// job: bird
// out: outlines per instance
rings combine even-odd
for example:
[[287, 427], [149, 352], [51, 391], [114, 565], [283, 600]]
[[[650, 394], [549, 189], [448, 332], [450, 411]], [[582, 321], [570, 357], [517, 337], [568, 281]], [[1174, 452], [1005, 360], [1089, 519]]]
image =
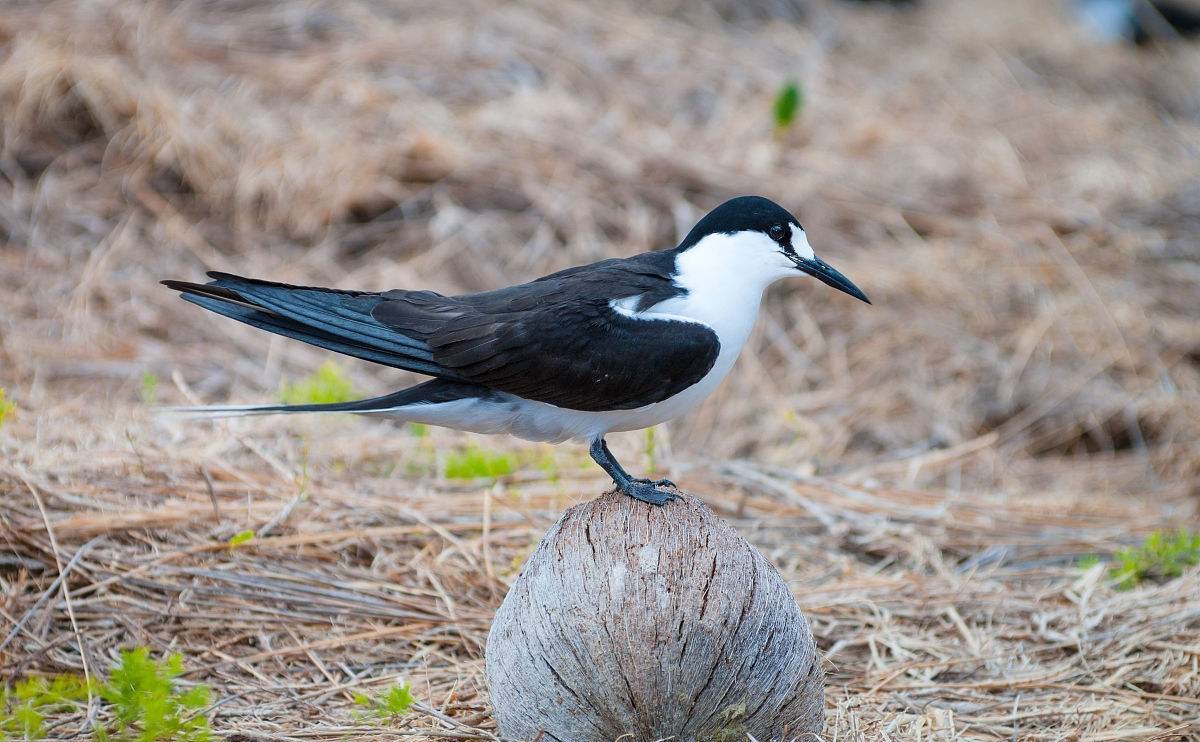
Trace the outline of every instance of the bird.
[[621, 493], [658, 507], [677, 498], [674, 482], [632, 477], [615, 458], [604, 440], [607, 433], [647, 428], [683, 415], [709, 396], [731, 370], [754, 326], [765, 289], [779, 279], [805, 275], [869, 304], [868, 296], [844, 275], [816, 256], [798, 219], [781, 206], [762, 196], [738, 196], [722, 203], [698, 221], [676, 247], [569, 268], [520, 285], [451, 297], [428, 290], [355, 291], [287, 284], [209, 271], [210, 282], [161, 281], [188, 302], [254, 327], [352, 357], [433, 377], [390, 394], [356, 401], [319, 404], [228, 405], [188, 408], [201, 415], [226, 416], [312, 412], [359, 413], [486, 434], [507, 433], [530, 441], [587, 441], [591, 457], [611, 478]]

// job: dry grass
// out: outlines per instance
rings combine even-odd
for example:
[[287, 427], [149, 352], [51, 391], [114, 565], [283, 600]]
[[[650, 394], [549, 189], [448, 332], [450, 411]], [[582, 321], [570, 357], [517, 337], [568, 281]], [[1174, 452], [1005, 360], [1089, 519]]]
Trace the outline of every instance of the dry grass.
[[[663, 246], [722, 197], [756, 191], [797, 209], [819, 251], [872, 294], [871, 309], [806, 284], [773, 289], [752, 347], [714, 401], [659, 435], [658, 459], [765, 549], [796, 589], [830, 663], [830, 739], [1158, 739], [1200, 737], [1200, 574], [1120, 592], [1075, 560], [1135, 542], [1155, 528], [1196, 524], [1200, 484], [1200, 51], [1096, 48], [1050, 3], [931, 2], [913, 14], [813, 3], [318, 3], [7, 3], [0, 16], [0, 383], [18, 409], [0, 429], [0, 635], [13, 635], [0, 654], [3, 676], [78, 670], [106, 668], [118, 647], [178, 648], [219, 699], [213, 723], [232, 739], [336, 739], [367, 732], [351, 718], [350, 691], [410, 676], [426, 710], [376, 738], [490, 735], [480, 649], [493, 611], [523, 557], [561, 509], [605, 485], [578, 449], [396, 429], [349, 419], [190, 424], [156, 418], [140, 396], [144, 371], [159, 377], [158, 402], [265, 400], [324, 354], [203, 315], [154, 283], [214, 269], [355, 288], [426, 287], [455, 291], [493, 287], [587, 260]], [[444, 456], [469, 442], [516, 455], [520, 470], [493, 487], [444, 480]], [[789, 76], [802, 80], [807, 100], [799, 126], [773, 133], [770, 97]], [[409, 379], [359, 363], [346, 366], [362, 389], [381, 392]], [[235, 550], [225, 542], [246, 527], [260, 536]], [[633, 463], [640, 437], [617, 441]], [[55, 733], [70, 737], [83, 720], [71, 717]], [[66, 568], [70, 605], [53, 581]]]

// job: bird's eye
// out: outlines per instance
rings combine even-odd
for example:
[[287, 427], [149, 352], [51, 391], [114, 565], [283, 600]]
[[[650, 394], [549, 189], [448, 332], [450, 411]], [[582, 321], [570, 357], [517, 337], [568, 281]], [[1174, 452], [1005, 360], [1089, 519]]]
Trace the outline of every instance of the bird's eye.
[[791, 253], [792, 249], [789, 232], [783, 225], [776, 224], [769, 228], [768, 233], [769, 237], [779, 245], [780, 245], [785, 253]]

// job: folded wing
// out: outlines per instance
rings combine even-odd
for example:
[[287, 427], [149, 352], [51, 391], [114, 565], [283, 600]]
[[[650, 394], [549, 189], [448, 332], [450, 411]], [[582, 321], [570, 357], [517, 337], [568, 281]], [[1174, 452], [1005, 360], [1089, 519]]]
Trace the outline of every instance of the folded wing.
[[639, 295], [641, 307], [680, 293], [669, 278], [671, 258], [656, 252], [630, 259], [608, 261], [547, 276], [527, 285], [451, 298], [427, 291], [352, 292], [275, 283], [210, 272], [211, 284], [164, 281], [194, 304], [259, 328], [361, 359], [453, 381], [464, 382], [571, 409], [592, 411], [635, 408], [664, 400], [701, 380], [714, 364], [720, 345], [713, 330], [695, 323], [630, 318], [612, 310], [611, 301]]

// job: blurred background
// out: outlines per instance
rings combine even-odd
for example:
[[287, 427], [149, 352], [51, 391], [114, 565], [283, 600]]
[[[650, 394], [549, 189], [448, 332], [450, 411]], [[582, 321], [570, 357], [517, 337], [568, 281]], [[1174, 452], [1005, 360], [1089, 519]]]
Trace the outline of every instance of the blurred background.
[[[942, 574], [924, 559], [969, 560], [1041, 519], [1078, 513], [1050, 536], [1013, 537], [1002, 548], [1072, 567], [1078, 555], [1112, 550], [1156, 527], [1195, 524], [1200, 494], [1200, 55], [1187, 2], [723, 0], [444, 2], [329, 1], [8, 2], [0, 10], [0, 371], [6, 414], [0, 433], [0, 508], [12, 548], [6, 580], [33, 570], [6, 610], [20, 616], [56, 574], [42, 521], [59, 524], [65, 544], [96, 537], [117, 564], [238, 532], [359, 526], [447, 513], [477, 522], [476, 489], [455, 481], [456, 465], [509, 489], [509, 520], [537, 525], [606, 484], [578, 446], [549, 447], [343, 418], [191, 423], [155, 418], [158, 404], [270, 402], [290, 392], [377, 395], [417, 380], [400, 372], [346, 359], [308, 382], [329, 354], [201, 312], [156, 283], [221, 270], [293, 283], [362, 289], [429, 288], [450, 294], [501, 287], [584, 262], [672, 246], [709, 208], [736, 194], [764, 194], [799, 215], [816, 250], [872, 296], [869, 307], [806, 280], [772, 287], [753, 340], [724, 386], [694, 415], [652, 433], [615, 436], [631, 467], [662, 469], [715, 504], [726, 487], [752, 491], [724, 501], [753, 531], [774, 511], [753, 496], [793, 503], [790, 535], [755, 533], [809, 587], [859, 568], [910, 584], [913, 574]], [[411, 554], [355, 536], [324, 561], [398, 572], [434, 558], [423, 541]], [[837, 643], [849, 630], [812, 600], [821, 645], [844, 650], [842, 683], [888, 669], [888, 652]], [[780, 483], [877, 493], [843, 523], [840, 509], [797, 506]], [[978, 533], [956, 537], [944, 519], [978, 502]], [[361, 508], [389, 497], [408, 511], [367, 517]], [[537, 529], [497, 547], [517, 563]], [[481, 632], [504, 584], [479, 597]], [[56, 656], [20, 660], [74, 666], [69, 641]], [[812, 531], [832, 540], [807, 552], [796, 534]], [[1156, 687], [1180, 696], [1194, 675]]]
[[[904, 471], [911, 485], [1177, 492], [1200, 476], [1200, 54], [1186, 42], [1143, 49], [1102, 38], [1070, 3], [657, 2], [544, 4], [241, 2], [9, 4], [2, 18], [3, 205], [5, 316], [0, 353], [10, 399], [37, 409], [72, 398], [84, 409], [136, 402], [144, 370], [166, 380], [176, 368], [205, 402], [270, 400], [284, 377], [310, 372], [325, 355], [198, 312], [156, 285], [164, 276], [195, 280], [209, 268], [297, 283], [377, 290], [400, 287], [464, 293], [512, 284], [570, 265], [672, 246], [708, 208], [735, 194], [765, 194], [799, 214], [819, 252], [866, 288], [876, 304], [868, 308], [799, 280], [772, 289], [755, 341], [715, 400], [669, 432], [679, 459], [738, 457], [857, 479]], [[395, 371], [348, 361], [343, 368], [366, 394], [411, 383]], [[795, 94], [790, 115], [776, 110], [779, 98]], [[939, 450], [933, 466], [906, 465]], [[160, 401], [182, 402], [164, 383]]]

